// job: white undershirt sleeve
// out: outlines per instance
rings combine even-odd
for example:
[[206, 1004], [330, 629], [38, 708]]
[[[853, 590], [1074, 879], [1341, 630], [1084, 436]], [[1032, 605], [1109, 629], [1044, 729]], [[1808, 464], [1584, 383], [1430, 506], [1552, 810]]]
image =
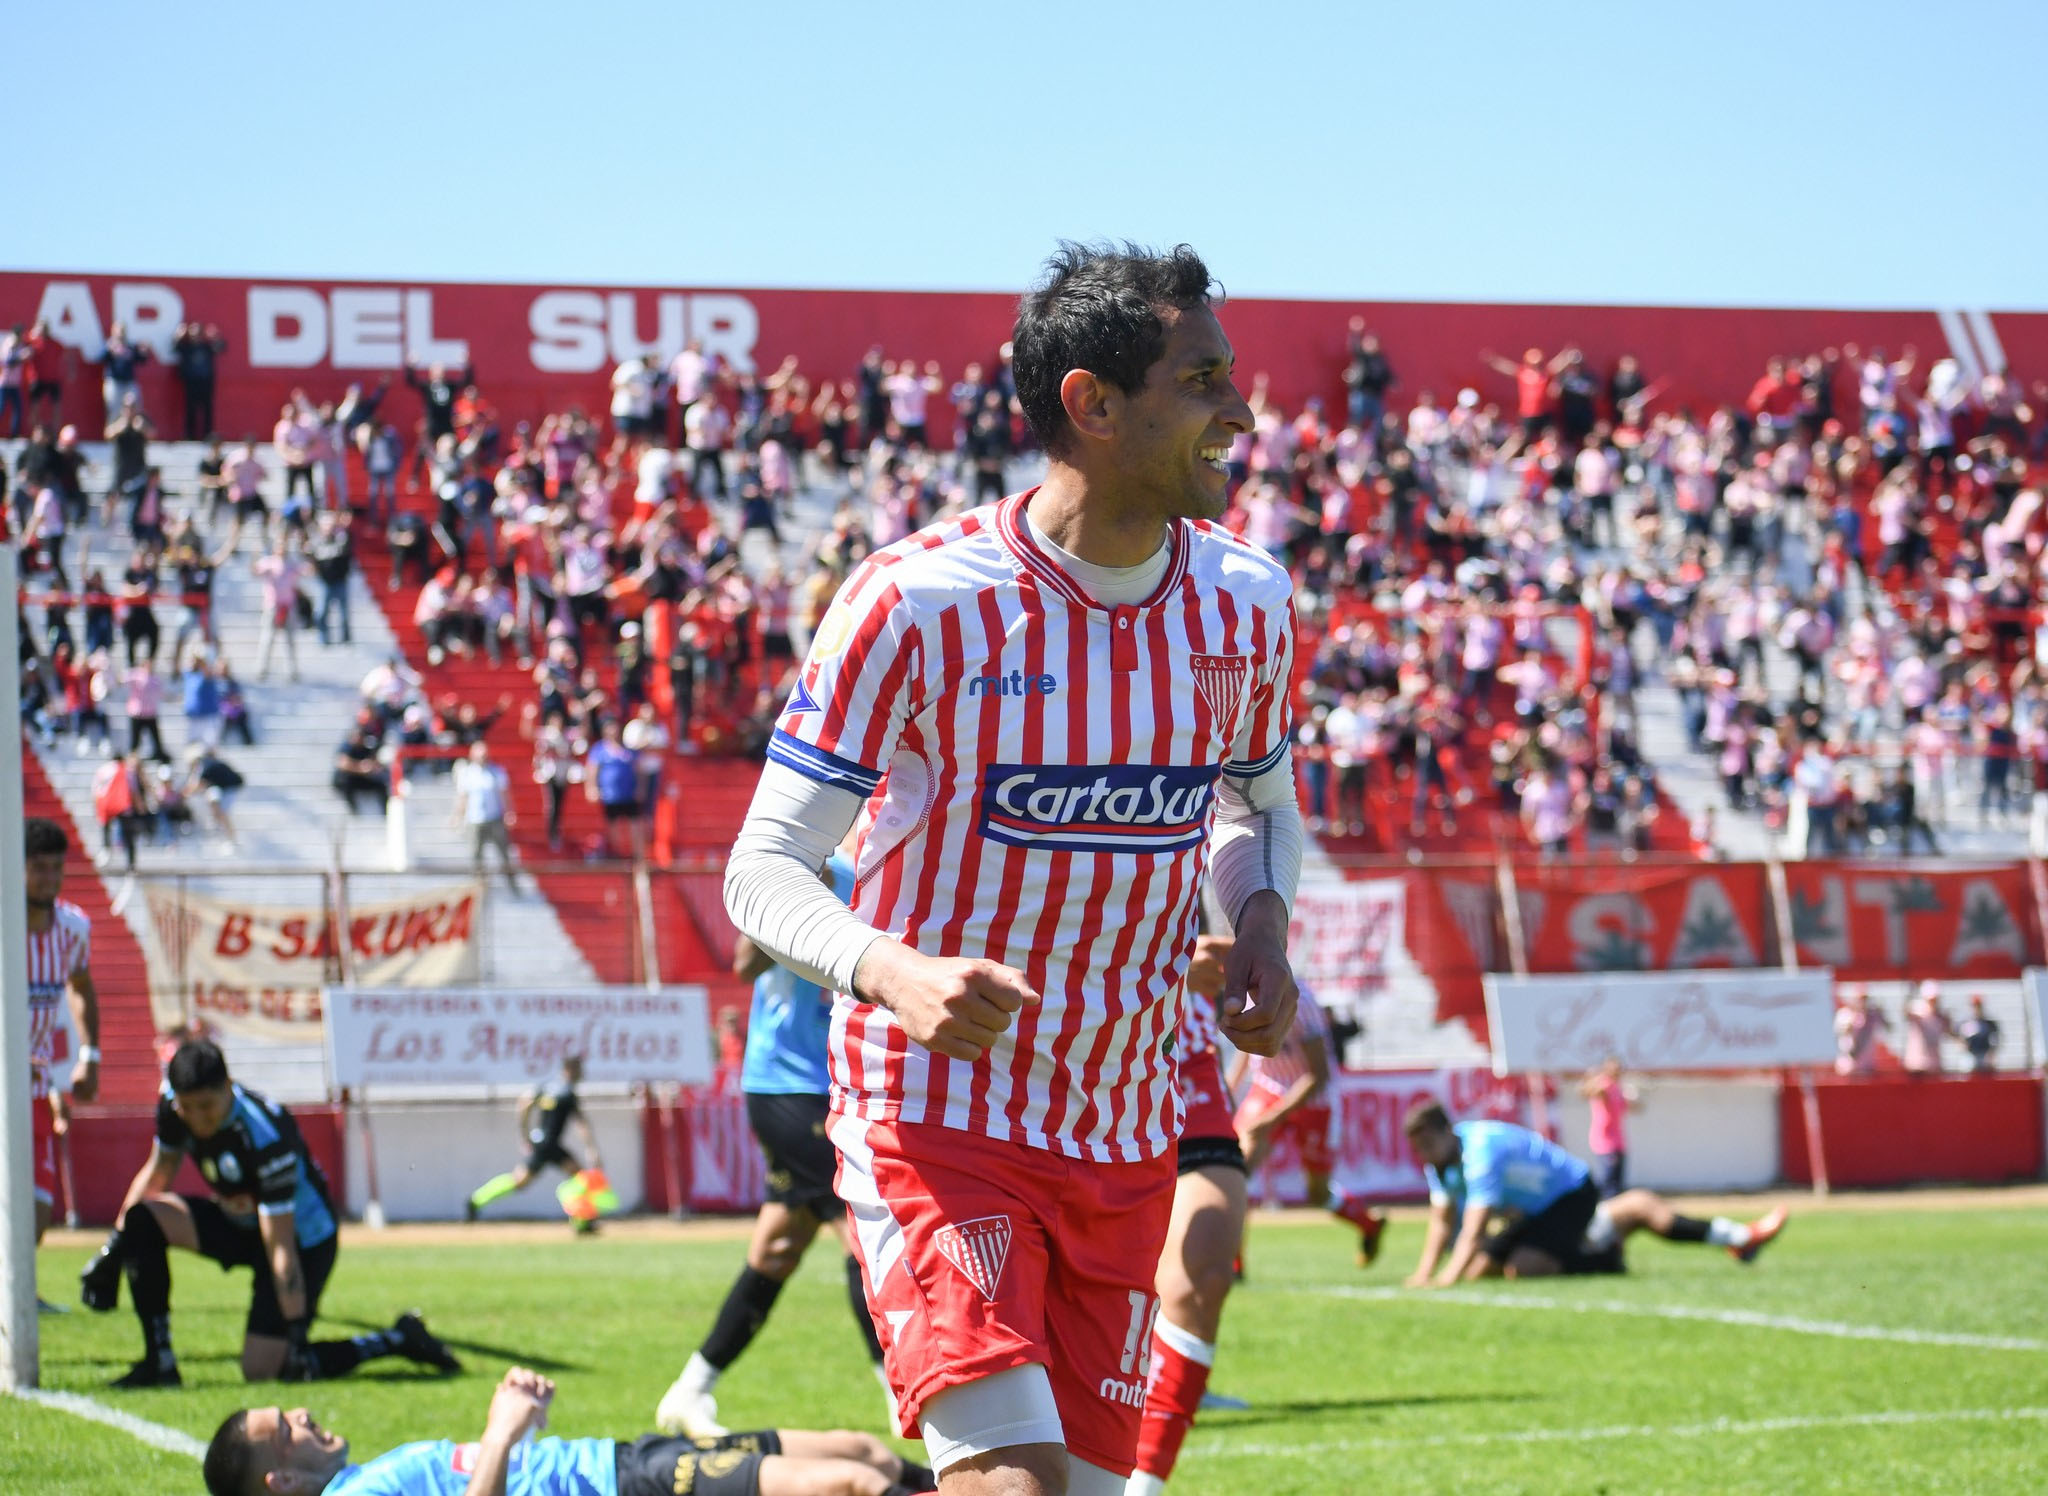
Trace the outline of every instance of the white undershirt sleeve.
[[726, 867], [723, 892], [729, 916], [746, 936], [790, 970], [833, 991], [852, 993], [854, 973], [867, 947], [883, 933], [856, 916], [818, 877], [818, 872], [856, 820], [863, 798], [851, 790], [818, 782], [778, 762], [768, 761]]
[[1213, 887], [1218, 904], [1234, 925], [1247, 900], [1256, 892], [1269, 889], [1278, 892], [1291, 912], [1295, 900], [1303, 855], [1305, 831], [1296, 794], [1291, 756], [1283, 753], [1279, 762], [1254, 778], [1244, 779], [1226, 773], [1219, 782], [1217, 814], [1211, 838]]

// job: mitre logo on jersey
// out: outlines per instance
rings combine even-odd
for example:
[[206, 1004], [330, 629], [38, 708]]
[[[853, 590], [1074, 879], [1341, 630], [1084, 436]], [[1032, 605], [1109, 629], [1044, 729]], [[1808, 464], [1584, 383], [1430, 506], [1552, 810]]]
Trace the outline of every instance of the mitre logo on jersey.
[[1225, 721], [1233, 718], [1242, 701], [1251, 663], [1245, 655], [1195, 654], [1190, 657], [1190, 671], [1200, 696], [1216, 720]]
[[1085, 852], [1174, 853], [1199, 844], [1205, 836], [1218, 765], [1027, 765], [992, 763], [984, 767], [978, 831], [1000, 844], [1038, 850]]
[[935, 1233], [934, 1242], [941, 1253], [961, 1271], [987, 1301], [995, 1300], [1012, 1238], [1012, 1223], [1007, 1215], [982, 1218], [947, 1226]]

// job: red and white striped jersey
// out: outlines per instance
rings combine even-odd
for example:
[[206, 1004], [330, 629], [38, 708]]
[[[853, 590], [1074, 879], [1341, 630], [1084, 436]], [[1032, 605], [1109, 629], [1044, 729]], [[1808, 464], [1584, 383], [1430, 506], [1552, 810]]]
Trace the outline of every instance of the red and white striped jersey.
[[47, 1097], [50, 1087], [49, 1073], [55, 1058], [55, 1041], [68, 1005], [68, 991], [72, 975], [90, 968], [91, 920], [80, 907], [60, 899], [55, 903], [53, 921], [47, 930], [29, 933], [27, 945], [30, 1036], [31, 1095], [38, 1100]]
[[1042, 997], [978, 1063], [955, 1061], [912, 1044], [890, 1013], [841, 993], [835, 1005], [830, 1058], [836, 1108], [868, 1119], [940, 1124], [1085, 1158], [1127, 1162], [1165, 1151], [1181, 1124], [1171, 1054], [1184, 972], [1193, 950], [1218, 779], [1225, 774], [1251, 779], [1284, 762], [1290, 746], [1291, 579], [1269, 555], [1202, 521], [1171, 525], [1169, 563], [1155, 592], [1135, 605], [1101, 605], [1061, 569], [1024, 523], [1025, 493], [932, 527], [874, 554], [853, 574], [821, 625], [769, 748], [770, 758], [811, 778], [861, 793], [854, 911], [924, 954], [991, 958], [1022, 970]]
[[1311, 1070], [1303, 1046], [1306, 1041], [1320, 1039], [1327, 1048], [1332, 1040], [1327, 1015], [1308, 987], [1300, 983], [1298, 990], [1296, 1013], [1288, 1038], [1278, 1053], [1270, 1057], [1251, 1055], [1246, 1086], [1278, 1096], [1282, 1095]]
[[1187, 989], [1183, 994], [1179, 1020], [1179, 1036], [1177, 1052], [1182, 1063], [1216, 1051], [1219, 1046], [1219, 1030], [1213, 1002], [1203, 994]]

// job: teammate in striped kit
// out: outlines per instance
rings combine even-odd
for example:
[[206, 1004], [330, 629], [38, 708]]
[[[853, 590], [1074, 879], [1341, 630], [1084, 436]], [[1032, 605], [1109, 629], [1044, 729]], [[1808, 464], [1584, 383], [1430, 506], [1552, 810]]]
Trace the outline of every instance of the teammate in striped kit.
[[51, 1071], [58, 1060], [54, 1043], [64, 1026], [62, 1010], [68, 1005], [72, 1031], [82, 1037], [70, 1090], [78, 1101], [91, 1101], [96, 1093], [100, 1055], [97, 996], [90, 968], [91, 922], [82, 909], [60, 897], [70, 841], [62, 828], [46, 818], [28, 818], [24, 824], [25, 879], [32, 1125], [36, 1237], [39, 1243], [54, 1214], [56, 1183]]
[[[727, 903], [739, 927], [783, 963], [834, 989], [832, 1137], [904, 1433], [921, 1431], [948, 1496], [990, 1492], [1119, 1496], [1132, 1465], [1154, 1307], [1151, 1273], [1169, 1221], [1180, 1111], [1172, 1060], [1176, 1018], [1205, 880], [1235, 924], [1218, 1023], [1237, 1046], [1270, 1054], [1288, 1033], [1295, 995], [1284, 943], [1303, 837], [1290, 762], [1291, 579], [1273, 558], [1221, 530], [1230, 441], [1251, 425], [1199, 256], [1065, 246], [1019, 309], [1013, 364], [1020, 400], [1050, 460], [1044, 485], [931, 528], [872, 556], [849, 580], [815, 637], [727, 871]], [[857, 885], [851, 912], [817, 882], [813, 871], [857, 820]]]

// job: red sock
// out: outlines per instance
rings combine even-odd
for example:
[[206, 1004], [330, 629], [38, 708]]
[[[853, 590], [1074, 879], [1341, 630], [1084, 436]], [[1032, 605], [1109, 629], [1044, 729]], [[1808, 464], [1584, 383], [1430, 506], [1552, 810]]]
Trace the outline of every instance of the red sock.
[[1213, 1358], [1213, 1347], [1163, 1320], [1157, 1321], [1150, 1348], [1151, 1364], [1135, 1462], [1138, 1470], [1163, 1479], [1172, 1472], [1185, 1437], [1195, 1417], [1210, 1374], [1210, 1364], [1186, 1352], [1199, 1348]]

